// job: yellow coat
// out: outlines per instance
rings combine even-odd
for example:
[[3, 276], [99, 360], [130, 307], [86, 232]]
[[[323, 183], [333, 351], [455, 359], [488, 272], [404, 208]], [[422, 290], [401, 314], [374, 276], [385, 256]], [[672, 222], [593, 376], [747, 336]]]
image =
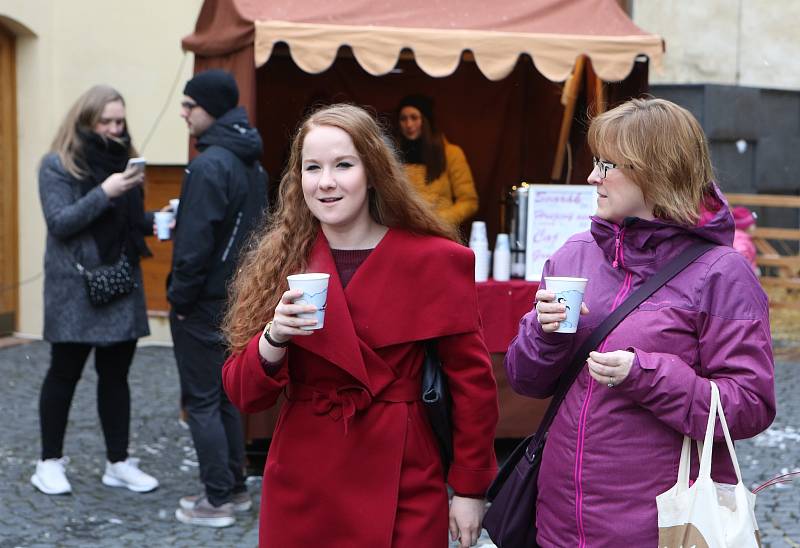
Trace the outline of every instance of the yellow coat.
[[412, 184], [429, 203], [433, 205], [439, 215], [448, 222], [454, 225], [458, 225], [472, 217], [478, 210], [478, 197], [471, 171], [462, 149], [456, 145], [445, 142], [445, 154], [446, 164], [445, 171], [436, 179], [429, 184], [425, 182], [426, 168], [424, 164], [405, 164], [406, 172]]

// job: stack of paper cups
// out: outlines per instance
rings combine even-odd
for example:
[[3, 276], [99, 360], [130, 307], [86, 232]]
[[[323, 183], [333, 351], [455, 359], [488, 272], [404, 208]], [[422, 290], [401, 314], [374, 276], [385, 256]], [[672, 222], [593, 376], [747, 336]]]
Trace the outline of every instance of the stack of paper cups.
[[493, 266], [492, 270], [494, 280], [499, 281], [507, 281], [510, 279], [511, 261], [511, 256], [509, 240], [509, 235], [501, 233], [497, 235], [496, 243], [493, 255]]
[[473, 221], [470, 236], [470, 247], [475, 254], [475, 282], [484, 282], [488, 280], [491, 257], [488, 246], [488, 240], [485, 223], [481, 221]]
[[469, 242], [472, 249], [473, 244], [486, 244], [488, 247], [488, 242], [487, 231], [485, 222], [481, 221], [474, 221], [471, 227], [470, 238]]
[[488, 246], [472, 248], [476, 258], [475, 265], [475, 282], [484, 282], [488, 281], [490, 267], [491, 255]]

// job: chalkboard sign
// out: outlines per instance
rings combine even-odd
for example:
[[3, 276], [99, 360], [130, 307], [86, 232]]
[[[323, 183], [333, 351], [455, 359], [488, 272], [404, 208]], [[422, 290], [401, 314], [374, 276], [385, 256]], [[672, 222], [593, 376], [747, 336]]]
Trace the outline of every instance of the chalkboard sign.
[[594, 185], [533, 184], [529, 186], [526, 252], [526, 272], [525, 279], [529, 281], [540, 281], [545, 261], [568, 240], [571, 235], [590, 229], [590, 216], [595, 213], [597, 204], [597, 194]]

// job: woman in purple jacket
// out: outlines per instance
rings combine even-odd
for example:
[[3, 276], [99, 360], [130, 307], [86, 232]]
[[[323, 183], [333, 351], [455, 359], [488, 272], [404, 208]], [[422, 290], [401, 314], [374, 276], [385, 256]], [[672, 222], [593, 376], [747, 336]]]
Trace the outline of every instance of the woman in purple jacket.
[[[537, 398], [550, 397], [575, 351], [605, 317], [650, 277], [695, 241], [709, 240], [718, 244], [650, 297], [613, 330], [591, 357], [568, 393], [549, 432], [540, 470], [537, 509], [538, 542], [542, 547], [657, 546], [658, 535], [655, 497], [675, 484], [683, 436], [703, 439], [711, 393], [709, 379], [717, 383], [732, 436], [737, 439], [751, 438], [768, 427], [775, 415], [774, 382], [767, 299], [746, 260], [731, 247], [735, 228], [727, 203], [714, 183], [705, 136], [696, 119], [687, 110], [662, 99], [634, 99], [593, 119], [589, 131], [589, 144], [596, 157], [588, 182], [597, 188], [597, 209], [589, 231], [575, 235], [547, 261], [542, 276], [577, 276], [589, 278], [577, 334], [554, 333], [566, 311], [546, 289], [536, 292], [536, 307], [521, 320], [519, 332], [506, 354], [505, 367], [512, 386], [519, 393]], [[736, 483], [726, 450], [714, 450], [714, 479]]]

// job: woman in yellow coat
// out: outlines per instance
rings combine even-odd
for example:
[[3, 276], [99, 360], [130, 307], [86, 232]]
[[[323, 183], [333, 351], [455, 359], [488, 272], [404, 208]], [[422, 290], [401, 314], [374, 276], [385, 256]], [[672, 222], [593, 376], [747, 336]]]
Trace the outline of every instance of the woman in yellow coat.
[[410, 95], [402, 99], [398, 107], [399, 145], [406, 172], [413, 185], [427, 201], [433, 205], [441, 218], [456, 226], [471, 218], [478, 210], [478, 197], [471, 171], [463, 151], [460, 147], [448, 142], [436, 128], [433, 114], [432, 99], [422, 95]]

